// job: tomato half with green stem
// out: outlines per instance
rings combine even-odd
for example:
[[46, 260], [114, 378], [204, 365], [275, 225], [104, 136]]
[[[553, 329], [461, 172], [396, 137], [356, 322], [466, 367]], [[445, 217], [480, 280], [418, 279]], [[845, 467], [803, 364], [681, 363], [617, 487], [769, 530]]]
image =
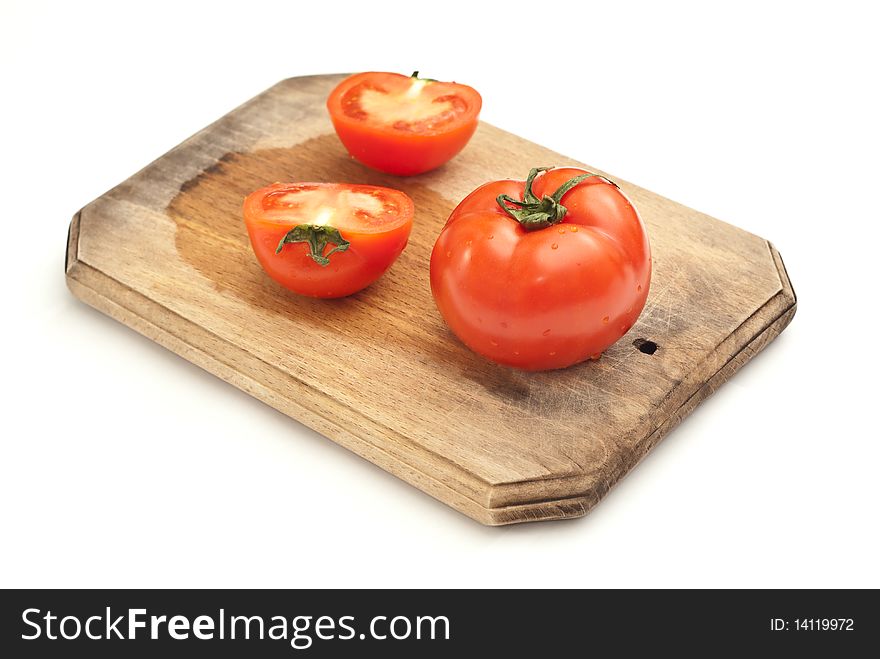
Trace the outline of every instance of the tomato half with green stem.
[[342, 297], [361, 290], [376, 280], [389, 268], [405, 247], [412, 227], [414, 208], [412, 200], [401, 191], [377, 186], [330, 183], [276, 183], [250, 194], [244, 201], [243, 214], [254, 253], [265, 271], [281, 285], [300, 294], [322, 298]]
[[482, 99], [477, 91], [466, 85], [418, 77], [418, 71], [411, 76], [393, 73], [367, 72], [351, 76], [340, 83], [329, 95], [327, 105], [335, 129], [344, 146], [355, 159], [372, 168], [396, 175], [415, 175], [437, 168], [455, 156], [467, 143], [477, 128]]
[[566, 367], [600, 355], [632, 327], [645, 305], [651, 277], [651, 258], [647, 232], [634, 206], [615, 183], [604, 177], [578, 168], [533, 168], [526, 181], [505, 180], [488, 183], [475, 190], [454, 209], [435, 244], [431, 258], [431, 288], [440, 313], [454, 333], [472, 350], [498, 363], [528, 370], [546, 370]]

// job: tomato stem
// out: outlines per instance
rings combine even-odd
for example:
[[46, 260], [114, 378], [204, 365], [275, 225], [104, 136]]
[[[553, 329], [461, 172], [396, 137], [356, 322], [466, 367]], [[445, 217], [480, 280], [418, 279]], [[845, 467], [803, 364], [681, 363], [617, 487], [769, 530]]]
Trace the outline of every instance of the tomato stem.
[[412, 73], [410, 77], [415, 80], [423, 80], [427, 82], [437, 82], [437, 80], [436, 79], [426, 78], [419, 77], [419, 71], [417, 70]]
[[531, 169], [525, 182], [525, 186], [522, 200], [517, 200], [509, 195], [501, 194], [496, 199], [499, 206], [512, 218], [517, 221], [528, 231], [543, 229], [558, 223], [562, 220], [567, 212], [567, 208], [560, 203], [563, 196], [573, 188], [589, 178], [598, 178], [618, 188], [615, 182], [600, 174], [588, 173], [580, 175], [568, 180], [551, 195], [546, 195], [540, 200], [532, 191], [533, 182], [539, 173], [553, 168], [551, 167], [540, 167]]
[[[329, 256], [336, 252], [344, 252], [349, 248], [350, 242], [344, 239], [337, 228], [327, 225], [301, 224], [290, 229], [280, 241], [275, 251], [276, 255], [280, 253], [285, 244], [304, 242], [309, 245], [309, 255], [319, 266], [326, 267], [330, 262]], [[329, 242], [335, 245], [325, 256], [324, 251]]]

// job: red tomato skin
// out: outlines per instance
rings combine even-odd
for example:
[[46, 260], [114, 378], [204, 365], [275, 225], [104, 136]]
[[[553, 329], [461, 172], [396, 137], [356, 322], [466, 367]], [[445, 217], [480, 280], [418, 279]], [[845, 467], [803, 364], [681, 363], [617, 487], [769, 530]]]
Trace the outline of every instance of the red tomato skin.
[[442, 83], [456, 87], [469, 100], [469, 111], [465, 116], [439, 131], [427, 133], [412, 133], [366, 123], [345, 114], [342, 110], [342, 97], [354, 85], [370, 76], [401, 76], [384, 73], [363, 73], [349, 77], [333, 90], [327, 100], [327, 107], [336, 133], [351, 156], [368, 167], [397, 176], [409, 176], [421, 174], [441, 166], [459, 153], [467, 144], [477, 129], [482, 100], [478, 92], [472, 88], [462, 84]]
[[[529, 233], [499, 208], [495, 198], [502, 193], [521, 199], [524, 186], [523, 181], [498, 181], [479, 187], [459, 204], [450, 216], [432, 251], [430, 276], [432, 292], [438, 309], [452, 331], [472, 350], [497, 363], [525, 370], [545, 370], [563, 368], [598, 356], [631, 328], [643, 309], [649, 291], [651, 264], [648, 236], [634, 207], [617, 188], [598, 179], [589, 179], [568, 192], [561, 200], [569, 211], [561, 223]], [[561, 184], [584, 171], [572, 168], [562, 168], [540, 175], [532, 188], [537, 196], [553, 193]]]
[[307, 245], [303, 243], [286, 245], [280, 254], [275, 253], [276, 246], [291, 227], [260, 226], [258, 222], [248, 226], [248, 232], [255, 255], [265, 271], [277, 282], [286, 288], [302, 295], [319, 298], [336, 298], [348, 296], [365, 288], [382, 276], [405, 248], [410, 233], [411, 222], [386, 234], [356, 234], [347, 231], [344, 237], [352, 243], [347, 251], [334, 253], [330, 258], [330, 264], [324, 267], [319, 265], [310, 257]]
[[384, 274], [405, 248], [412, 228], [413, 207], [411, 199], [400, 193], [409, 202], [404, 211], [408, 219], [399, 226], [383, 233], [360, 233], [346, 229], [343, 237], [351, 243], [347, 251], [333, 253], [327, 266], [318, 265], [309, 255], [309, 247], [304, 243], [286, 244], [280, 254], [275, 252], [279, 242], [295, 223], [287, 225], [262, 220], [256, 207], [265, 193], [278, 187], [274, 185], [254, 192], [244, 202], [245, 223], [255, 256], [268, 275], [283, 287], [302, 295], [318, 298], [338, 298], [347, 296], [366, 288]]
[[462, 124], [441, 135], [417, 136], [397, 135], [378, 131], [353, 121], [334, 118], [333, 123], [338, 136], [350, 155], [362, 164], [379, 171], [399, 176], [409, 176], [421, 174], [440, 167], [460, 152], [467, 144], [477, 128], [477, 120]]

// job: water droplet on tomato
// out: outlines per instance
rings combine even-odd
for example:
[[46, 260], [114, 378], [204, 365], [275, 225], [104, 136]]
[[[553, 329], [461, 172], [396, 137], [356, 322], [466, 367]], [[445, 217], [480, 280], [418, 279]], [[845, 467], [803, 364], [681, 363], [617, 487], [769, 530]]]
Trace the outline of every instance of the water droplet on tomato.
[[590, 356], [590, 360], [596, 361], [597, 360], [601, 357], [601, 353], [597, 353]]
[[638, 285], [637, 290], [637, 292], [641, 292], [642, 290], [642, 286], [640, 285]]
[[554, 250], [558, 249], [558, 245], [557, 243], [553, 243], [551, 246], [552, 249]]
[[610, 318], [609, 316], [604, 316], [602, 320], [603, 323], [606, 324], [609, 322]]
[[559, 227], [558, 232], [560, 234], [564, 234], [565, 232], [565, 228], [563, 227]]
[[554, 351], [552, 351], [548, 353], [550, 357], [551, 356], [555, 356], [556, 354], [556, 352]]
[[519, 351], [515, 350], [513, 351], [513, 355], [517, 356], [521, 353]]
[[546, 329], [542, 334], [543, 336], [547, 336], [551, 333], [551, 329]]
[[502, 328], [506, 328], [508, 327], [508, 323], [503, 321], [500, 324]]
[[494, 237], [494, 235], [489, 235], [488, 238], [490, 240], [492, 240]]
[[466, 243], [467, 246], [471, 246], [472, 244], [472, 240], [467, 240]]
[[490, 340], [490, 344], [494, 347], [498, 347], [498, 342], [494, 340]]
[[447, 257], [451, 257], [452, 256], [452, 252], [451, 251], [447, 251], [446, 254]]
[[570, 231], [574, 233], [574, 232], [578, 232], [578, 227], [575, 225], [570, 225]]

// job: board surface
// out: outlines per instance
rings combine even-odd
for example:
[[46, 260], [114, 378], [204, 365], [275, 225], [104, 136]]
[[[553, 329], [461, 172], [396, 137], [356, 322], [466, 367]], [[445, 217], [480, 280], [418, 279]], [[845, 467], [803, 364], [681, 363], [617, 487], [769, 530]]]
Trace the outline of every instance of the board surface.
[[[429, 251], [451, 209], [472, 189], [488, 180], [523, 177], [533, 165], [584, 165], [483, 123], [463, 153], [440, 169], [417, 177], [399, 178], [369, 170], [350, 159], [333, 132], [323, 101], [343, 75], [286, 79], [209, 126], [78, 212], [71, 223], [66, 265], [67, 282], [75, 296], [478, 521], [490, 525], [582, 516], [692, 409], [783, 330], [794, 314], [797, 302], [778, 252], [765, 240], [615, 178], [639, 210], [651, 238], [654, 271], [649, 298], [638, 323], [598, 360], [555, 372], [527, 373], [492, 364], [469, 351], [447, 330], [433, 303], [428, 280]], [[279, 287], [263, 273], [252, 254], [241, 215], [241, 202], [250, 191], [273, 182], [290, 180], [365, 183], [402, 189], [416, 201], [416, 216], [409, 246], [386, 275], [366, 290], [340, 301], [304, 299]], [[646, 340], [658, 345], [652, 355], [639, 349]]]

